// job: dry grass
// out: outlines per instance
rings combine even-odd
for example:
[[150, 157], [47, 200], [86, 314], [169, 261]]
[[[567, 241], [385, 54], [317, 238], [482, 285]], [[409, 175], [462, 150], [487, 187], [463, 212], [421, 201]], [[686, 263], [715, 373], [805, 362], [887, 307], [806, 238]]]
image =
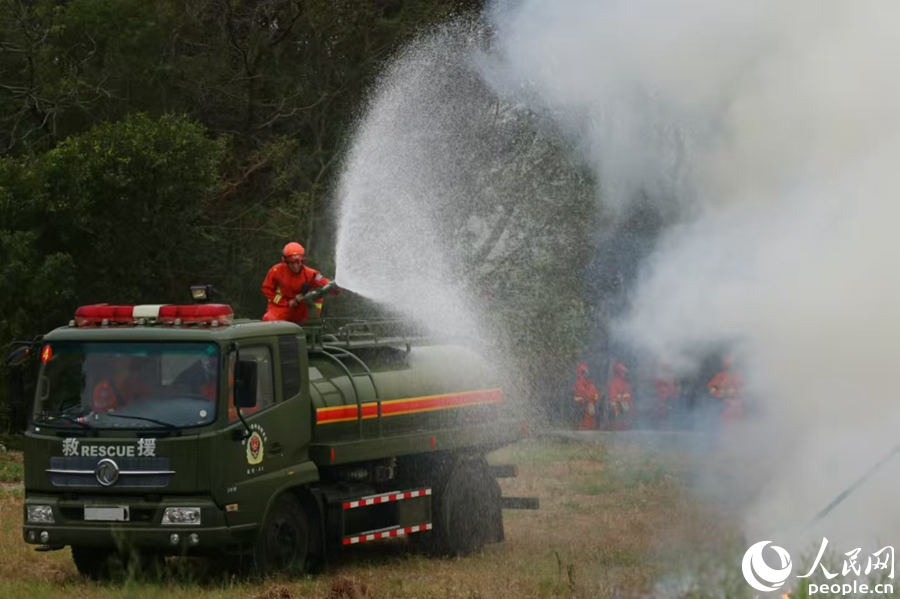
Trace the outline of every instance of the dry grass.
[[490, 546], [477, 555], [459, 559], [431, 559], [407, 553], [404, 541], [362, 545], [347, 552], [324, 574], [299, 580], [278, 580], [263, 584], [242, 584], [207, 573], [192, 563], [177, 563], [170, 579], [163, 583], [90, 584], [80, 579], [67, 551], [38, 554], [21, 540], [22, 490], [0, 488], [0, 598], [58, 597], [99, 599], [116, 597], [289, 599], [311, 597], [326, 599], [373, 599], [396, 597], [447, 599], [581, 597], [619, 598], [660, 596], [654, 585], [663, 577], [679, 578], [710, 559], [726, 562], [740, 576], [739, 556], [733, 561], [732, 545], [745, 549], [726, 515], [697, 500], [685, 486], [692, 470], [674, 451], [649, 451], [633, 444], [617, 443], [615, 447], [544, 440], [524, 442], [491, 455], [491, 462], [519, 464], [519, 478], [501, 480], [505, 495], [536, 496], [542, 501], [540, 511], [505, 511], [506, 543]]
[[0, 454], [0, 484], [5, 485], [13, 485], [21, 482], [24, 474], [24, 463], [22, 453], [17, 451], [7, 451]]

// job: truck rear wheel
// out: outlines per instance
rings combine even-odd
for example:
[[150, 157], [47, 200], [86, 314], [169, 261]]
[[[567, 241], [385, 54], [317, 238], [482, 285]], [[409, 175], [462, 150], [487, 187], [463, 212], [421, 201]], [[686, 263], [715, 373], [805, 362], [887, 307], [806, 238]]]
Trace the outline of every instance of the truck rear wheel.
[[437, 551], [444, 554], [463, 555], [474, 553], [490, 542], [503, 540], [502, 521], [501, 490], [496, 480], [492, 477], [484, 459], [480, 457], [459, 462], [450, 474], [436, 498], [433, 514], [434, 522], [433, 542]]
[[303, 572], [307, 570], [311, 554], [311, 525], [301, 502], [293, 494], [285, 493], [277, 499], [265, 521], [253, 549], [253, 557], [254, 573], [263, 576], [271, 573], [292, 571]]

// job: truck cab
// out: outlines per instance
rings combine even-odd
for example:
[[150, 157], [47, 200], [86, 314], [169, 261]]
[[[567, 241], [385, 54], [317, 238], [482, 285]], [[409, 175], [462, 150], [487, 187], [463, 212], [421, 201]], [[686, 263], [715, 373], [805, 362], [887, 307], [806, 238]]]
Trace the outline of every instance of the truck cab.
[[[521, 438], [520, 422], [504, 417], [502, 390], [487, 379], [483, 361], [465, 358], [467, 350], [436, 345], [415, 351], [409, 339], [372, 339], [373, 335], [324, 335], [321, 328], [302, 328], [294, 323], [236, 320], [230, 307], [224, 304], [112, 306], [103, 304], [78, 308], [72, 321], [41, 338], [32, 419], [26, 432], [24, 540], [43, 552], [70, 547], [78, 571], [91, 578], [104, 578], [128, 556], [143, 564], [158, 564], [167, 555], [226, 556], [241, 569], [260, 573], [291, 567], [308, 570], [341, 546], [416, 533], [441, 551], [463, 552], [502, 538], [502, 499], [495, 479], [512, 471], [487, 467], [484, 453]], [[512, 500], [506, 506], [524, 507], [528, 502]], [[464, 513], [469, 524], [455, 525]]]

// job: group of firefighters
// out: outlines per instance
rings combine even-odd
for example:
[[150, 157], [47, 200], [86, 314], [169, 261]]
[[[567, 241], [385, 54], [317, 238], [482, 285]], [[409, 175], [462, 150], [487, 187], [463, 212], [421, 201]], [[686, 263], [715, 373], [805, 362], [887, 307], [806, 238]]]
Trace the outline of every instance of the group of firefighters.
[[[262, 321], [287, 321], [303, 324], [310, 318], [305, 296], [315, 289], [322, 288], [333, 283], [318, 271], [304, 264], [306, 256], [304, 247], [295, 241], [283, 247], [281, 261], [270, 268], [260, 289], [269, 302]], [[613, 375], [608, 383], [605, 397], [588, 377], [588, 365], [583, 362], [577, 365], [574, 400], [580, 419], [576, 427], [580, 430], [603, 428], [622, 430], [632, 428], [636, 412], [632, 388], [628, 378], [628, 369], [622, 361], [616, 361], [613, 366]], [[722, 369], [707, 384], [708, 393], [721, 403], [720, 417], [725, 421], [743, 418], [743, 406], [741, 401], [742, 381], [740, 375], [734, 371], [733, 359], [727, 355], [723, 360]], [[671, 402], [681, 397], [681, 387], [668, 364], [662, 364], [654, 383], [655, 404], [650, 411], [655, 420], [664, 421], [668, 416]], [[119, 403], [141, 393], [140, 383], [112, 378], [100, 382], [94, 390], [94, 408], [105, 411], [115, 407]], [[318, 295], [313, 301], [318, 318], [321, 314], [323, 297]], [[339, 295], [340, 288], [331, 284], [330, 295]], [[131, 369], [118, 367], [116, 371], [124, 377]]]
[[[636, 409], [631, 385], [628, 379], [628, 369], [622, 361], [616, 361], [613, 366], [613, 375], [608, 383], [605, 397], [588, 377], [588, 365], [583, 362], [576, 365], [576, 380], [574, 388], [574, 401], [579, 419], [577, 430], [591, 430], [601, 428], [613, 430], [626, 430], [632, 428], [635, 419]], [[722, 368], [706, 385], [707, 392], [719, 403], [719, 415], [722, 421], [734, 421], [744, 417], [742, 394], [743, 381], [740, 374], [735, 371], [733, 357], [726, 355], [722, 361]], [[655, 401], [648, 414], [658, 422], [666, 421], [671, 409], [670, 404], [681, 397], [681, 386], [669, 365], [663, 363], [653, 381]]]

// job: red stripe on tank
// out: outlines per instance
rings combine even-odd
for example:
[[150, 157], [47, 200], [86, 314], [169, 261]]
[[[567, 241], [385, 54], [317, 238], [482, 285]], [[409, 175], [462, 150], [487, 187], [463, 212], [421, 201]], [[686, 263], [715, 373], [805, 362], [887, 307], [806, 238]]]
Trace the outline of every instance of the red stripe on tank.
[[[316, 423], [327, 423], [342, 422], [356, 420], [358, 416], [357, 405], [349, 405], [347, 406], [339, 406], [320, 408], [316, 409]], [[373, 418], [377, 417], [377, 402], [370, 402], [362, 405], [362, 415], [363, 419]]]
[[[381, 402], [381, 417], [397, 416], [423, 412], [457, 408], [478, 405], [503, 403], [502, 388], [408, 398], [385, 401]], [[316, 424], [323, 424], [352, 421], [358, 418], [357, 405], [320, 408], [316, 409]], [[362, 405], [362, 419], [376, 418], [378, 414], [378, 402], [370, 402]]]
[[388, 401], [382, 402], [382, 417], [388, 417], [430, 411], [448, 409], [477, 405], [497, 403], [502, 403], [502, 389], [491, 389], [468, 392], [429, 396]]

